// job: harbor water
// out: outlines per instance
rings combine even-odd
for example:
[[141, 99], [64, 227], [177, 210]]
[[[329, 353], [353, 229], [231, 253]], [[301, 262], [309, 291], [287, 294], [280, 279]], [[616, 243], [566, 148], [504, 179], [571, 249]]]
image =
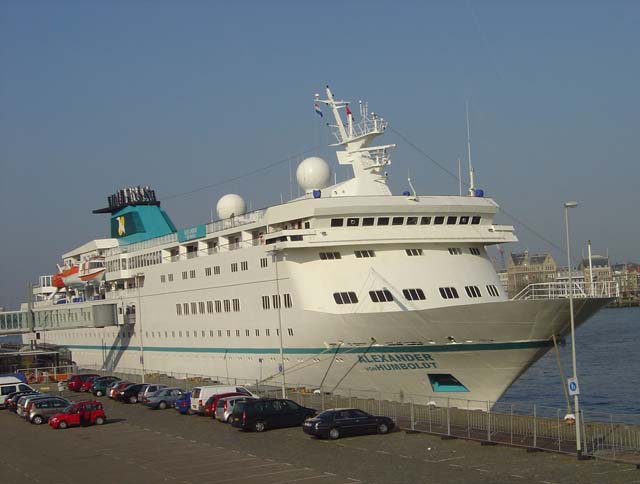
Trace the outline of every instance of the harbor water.
[[[640, 307], [604, 309], [576, 330], [577, 370], [580, 389], [580, 405], [584, 412], [614, 414], [640, 414]], [[555, 352], [553, 348], [522, 375], [519, 380], [501, 397], [500, 403], [505, 404], [525, 402], [535, 402], [541, 405], [564, 408], [566, 404]], [[566, 346], [560, 346], [561, 361], [565, 379], [572, 376], [571, 347], [570, 335], [566, 335]]]

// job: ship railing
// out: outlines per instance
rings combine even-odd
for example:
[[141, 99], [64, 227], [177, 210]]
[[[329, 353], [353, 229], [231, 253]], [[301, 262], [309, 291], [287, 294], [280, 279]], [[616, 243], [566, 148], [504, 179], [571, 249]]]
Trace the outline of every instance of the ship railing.
[[339, 143], [343, 143], [349, 139], [367, 135], [373, 133], [382, 133], [388, 125], [388, 122], [382, 118], [377, 116], [370, 116], [362, 119], [358, 122], [353, 124], [351, 132], [347, 123], [344, 127], [347, 134], [345, 139], [338, 128], [333, 129], [333, 133]]
[[130, 244], [109, 249], [104, 252], [106, 257], [117, 255], [124, 253], [133, 252], [150, 248], [169, 243], [177, 242], [178, 238], [177, 233], [170, 234], [143, 241]]
[[571, 283], [567, 281], [554, 281], [556, 282], [538, 283], [530, 284], [524, 288], [511, 299], [516, 300], [540, 300], [569, 298], [571, 296], [576, 299], [593, 298], [615, 298], [619, 297], [619, 287], [617, 281], [601, 281], [592, 283], [587, 281], [575, 281]]
[[211, 222], [206, 224], [206, 233], [208, 234], [218, 232], [225, 230], [260, 221], [264, 216], [266, 212], [266, 209], [260, 209], [241, 215], [222, 220]]

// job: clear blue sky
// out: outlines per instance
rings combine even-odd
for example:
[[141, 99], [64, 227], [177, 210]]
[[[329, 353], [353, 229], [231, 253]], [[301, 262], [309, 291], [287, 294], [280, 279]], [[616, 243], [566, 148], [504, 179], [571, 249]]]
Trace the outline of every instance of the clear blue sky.
[[[137, 184], [153, 185], [161, 199], [230, 178], [331, 140], [312, 109], [312, 95], [329, 82], [340, 97], [354, 101], [364, 99], [396, 129], [432, 157], [456, 172], [458, 157], [466, 158], [465, 99], [469, 100], [477, 184], [510, 213], [559, 246], [564, 248], [563, 201], [571, 199], [581, 203], [571, 214], [575, 255], [592, 239], [595, 253], [609, 251], [613, 261], [638, 260], [640, 244], [638, 135], [640, 59], [637, 21], [640, 16], [640, 3], [632, 1], [449, 2], [344, 2], [84, 1], [28, 2], [0, 1], [0, 207], [4, 230], [0, 247], [0, 305], [14, 307], [25, 297], [27, 283], [54, 271], [61, 254], [85, 242], [108, 234], [108, 217], [92, 214], [118, 186]], [[278, 202], [291, 193], [287, 163], [266, 173], [187, 196], [167, 200], [163, 204], [179, 228], [206, 221], [219, 196], [231, 192], [239, 193], [255, 208]], [[408, 172], [420, 194], [457, 193], [457, 182], [393, 134], [388, 132], [383, 141], [398, 143], [390, 170], [392, 190], [403, 192]], [[551, 251], [564, 262], [564, 255], [516, 223], [521, 243], [505, 250]], [[317, 153], [335, 162], [330, 149], [322, 147]]]

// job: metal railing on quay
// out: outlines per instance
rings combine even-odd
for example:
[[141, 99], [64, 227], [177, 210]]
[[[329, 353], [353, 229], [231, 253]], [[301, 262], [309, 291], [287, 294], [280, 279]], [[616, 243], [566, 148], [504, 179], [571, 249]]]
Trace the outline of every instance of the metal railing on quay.
[[[286, 388], [286, 396], [301, 405], [321, 411], [333, 408], [359, 408], [371, 414], [388, 416], [394, 419], [400, 429], [409, 431], [422, 432], [449, 438], [459, 438], [495, 444], [500, 444], [567, 454], [576, 454], [576, 436], [575, 421], [570, 419], [564, 420], [569, 410], [527, 402], [512, 403], [480, 401], [420, 395], [405, 395], [401, 402], [396, 394], [387, 394], [383, 392], [350, 389], [339, 393], [320, 392], [312, 385], [299, 385]], [[640, 465], [640, 414], [615, 415], [599, 412], [581, 411], [582, 452], [584, 456]], [[246, 386], [262, 397], [280, 398], [283, 394], [276, 378], [268, 382], [232, 377], [146, 370], [144, 382], [180, 387], [188, 391], [197, 386], [223, 384]], [[137, 382], [141, 380], [141, 370], [121, 368], [116, 371], [106, 371], [96, 367], [84, 367], [81, 371], [113, 375], [123, 379]]]
[[516, 300], [532, 300], [563, 299], [571, 296], [576, 299], [593, 298], [614, 298], [619, 297], [619, 287], [616, 281], [587, 282], [575, 281], [570, 284], [568, 281], [554, 281], [556, 282], [539, 283], [529, 284], [511, 299]]

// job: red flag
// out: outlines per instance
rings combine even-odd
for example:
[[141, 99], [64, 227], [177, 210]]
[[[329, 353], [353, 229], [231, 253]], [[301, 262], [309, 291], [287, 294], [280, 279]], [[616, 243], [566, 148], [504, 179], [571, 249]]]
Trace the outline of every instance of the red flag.
[[346, 114], [349, 116], [353, 116], [353, 115], [348, 105], [345, 106], [346, 110]]

